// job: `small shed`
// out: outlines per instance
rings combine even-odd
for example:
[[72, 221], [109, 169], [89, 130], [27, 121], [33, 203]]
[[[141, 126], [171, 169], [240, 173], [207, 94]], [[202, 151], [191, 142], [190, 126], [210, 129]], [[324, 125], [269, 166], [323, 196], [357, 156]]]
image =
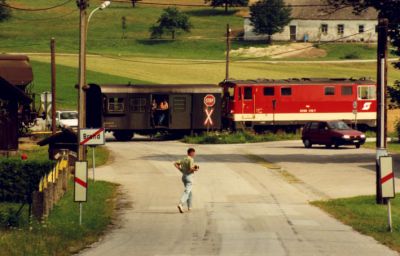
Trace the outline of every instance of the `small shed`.
[[18, 150], [18, 136], [20, 125], [19, 118], [19, 113], [18, 111], [20, 106], [30, 104], [32, 100], [26, 93], [26, 86], [32, 82], [33, 78], [32, 69], [29, 63], [29, 60], [27, 56], [12, 55], [0, 55], [0, 132], [0, 154], [7, 155]]
[[78, 150], [78, 137], [76, 133], [71, 129], [63, 129], [63, 130], [42, 140], [37, 143], [40, 146], [44, 146], [48, 145], [49, 147], [48, 151], [49, 155], [49, 159], [55, 160], [57, 154], [61, 152], [63, 150], [69, 150], [71, 157], [76, 159], [77, 154]]

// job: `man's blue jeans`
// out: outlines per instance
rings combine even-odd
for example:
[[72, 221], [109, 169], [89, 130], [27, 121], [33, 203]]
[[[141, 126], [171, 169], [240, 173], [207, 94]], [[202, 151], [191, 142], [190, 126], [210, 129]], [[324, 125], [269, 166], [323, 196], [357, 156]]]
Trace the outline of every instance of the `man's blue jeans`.
[[181, 205], [184, 205], [186, 202], [189, 209], [190, 208], [192, 207], [192, 190], [193, 174], [184, 174], [182, 177], [182, 181], [184, 185], [185, 189], [182, 195], [180, 202]]

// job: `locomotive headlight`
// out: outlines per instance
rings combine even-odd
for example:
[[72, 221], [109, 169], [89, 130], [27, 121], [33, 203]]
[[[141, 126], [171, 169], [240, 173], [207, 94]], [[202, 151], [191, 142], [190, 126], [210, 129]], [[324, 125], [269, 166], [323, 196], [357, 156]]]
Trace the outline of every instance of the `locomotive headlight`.
[[359, 136], [361, 137], [359, 138], [363, 138], [363, 139], [367, 137], [363, 134]]
[[343, 135], [342, 138], [345, 139], [350, 139], [350, 135]]

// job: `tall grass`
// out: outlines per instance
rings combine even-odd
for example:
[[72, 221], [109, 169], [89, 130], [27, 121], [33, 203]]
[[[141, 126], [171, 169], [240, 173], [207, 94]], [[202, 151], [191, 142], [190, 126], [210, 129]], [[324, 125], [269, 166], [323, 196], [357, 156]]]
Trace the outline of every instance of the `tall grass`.
[[258, 134], [250, 132], [244, 131], [239, 131], [237, 132], [210, 132], [198, 135], [190, 136], [185, 136], [182, 141], [186, 143], [193, 144], [225, 144], [248, 143], [252, 143], [273, 141], [284, 140], [293, 140], [302, 138], [300, 134], [282, 133], [276, 133], [278, 134], [270, 133]]
[[[101, 181], [97, 181], [95, 184], [89, 183], [88, 203], [84, 203], [83, 210], [83, 223], [81, 227], [79, 224], [79, 211], [78, 204], [73, 202], [72, 182], [67, 193], [55, 207], [47, 220], [41, 223], [36, 221], [29, 222], [25, 219], [19, 229], [3, 230], [0, 229], [0, 256], [27, 255], [31, 256], [54, 255], [62, 256], [74, 253], [97, 241], [111, 222], [115, 204], [116, 189], [117, 185]], [[27, 207], [22, 216], [27, 217]], [[8, 206], [1, 202], [0, 208]]]

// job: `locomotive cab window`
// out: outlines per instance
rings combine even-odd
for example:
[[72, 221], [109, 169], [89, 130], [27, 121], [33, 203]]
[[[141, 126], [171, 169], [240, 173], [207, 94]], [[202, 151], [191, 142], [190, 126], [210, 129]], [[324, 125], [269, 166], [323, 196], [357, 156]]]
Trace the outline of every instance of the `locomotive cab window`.
[[334, 96], [335, 94], [335, 87], [325, 87], [325, 92], [324, 92], [326, 96]]
[[284, 96], [291, 96], [292, 94], [292, 88], [290, 87], [284, 87], [286, 88], [281, 88], [281, 95]]
[[353, 95], [353, 87], [351, 86], [342, 86], [341, 88], [341, 92], [342, 96], [349, 96]]
[[108, 112], [115, 113], [120, 113], [124, 112], [125, 109], [124, 104], [124, 98], [120, 97], [113, 97], [108, 99]]
[[275, 92], [274, 87], [264, 87], [264, 96], [274, 96]]
[[252, 87], [244, 87], [244, 100], [252, 100], [253, 97], [252, 92]]
[[372, 100], [376, 99], [376, 88], [373, 86], [359, 86], [358, 89], [358, 99], [361, 100]]

